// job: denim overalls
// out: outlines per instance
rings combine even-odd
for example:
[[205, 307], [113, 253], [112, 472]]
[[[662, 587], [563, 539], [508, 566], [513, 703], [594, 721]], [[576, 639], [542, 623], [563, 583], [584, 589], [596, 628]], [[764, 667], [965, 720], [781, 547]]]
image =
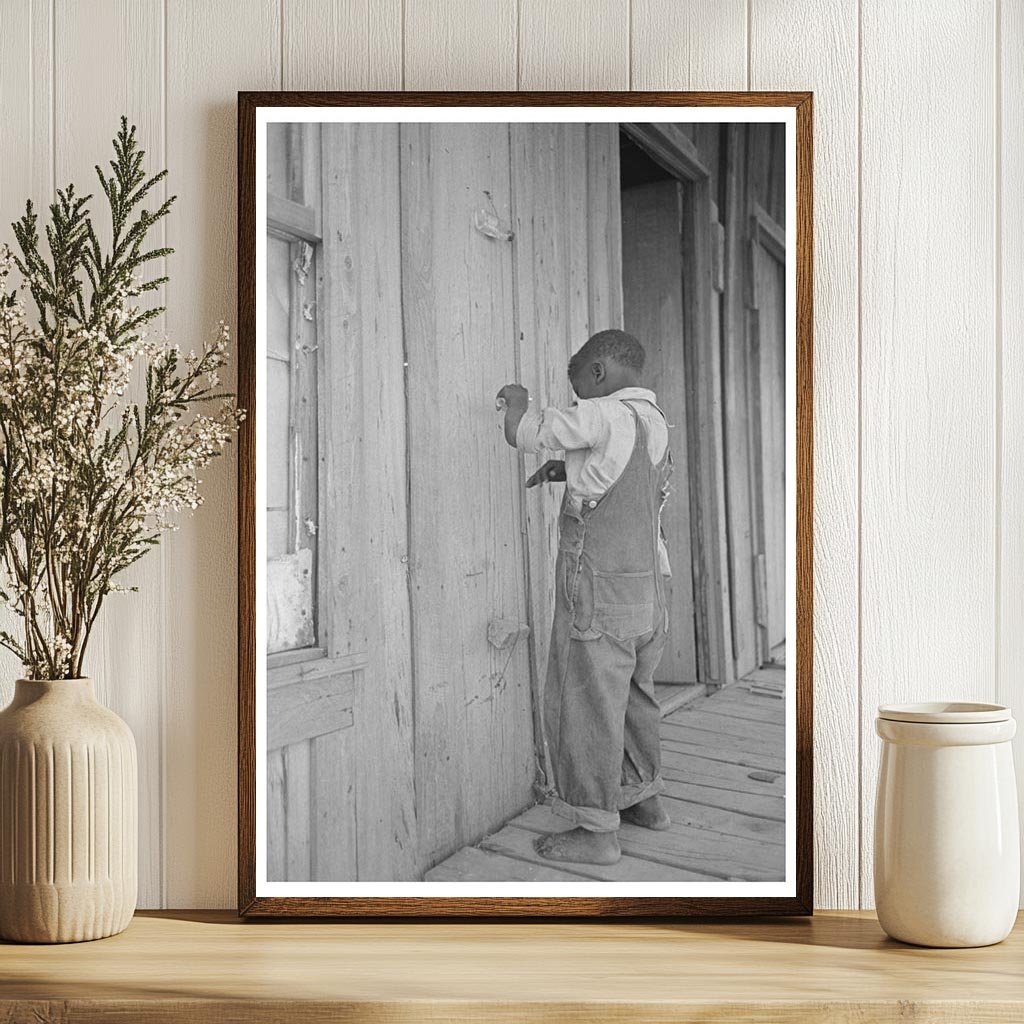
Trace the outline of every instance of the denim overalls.
[[615, 831], [619, 825], [619, 811], [664, 790], [660, 772], [659, 710], [652, 677], [667, 639], [667, 617], [658, 550], [661, 509], [667, 496], [672, 457], [668, 449], [658, 465], [652, 464], [647, 448], [647, 430], [631, 402], [627, 402], [636, 426], [633, 453], [619, 477], [600, 499], [586, 502], [578, 513], [564, 495], [559, 520], [559, 550], [556, 566], [556, 600], [544, 701], [544, 722], [556, 789], [553, 809], [577, 825], [593, 831]]

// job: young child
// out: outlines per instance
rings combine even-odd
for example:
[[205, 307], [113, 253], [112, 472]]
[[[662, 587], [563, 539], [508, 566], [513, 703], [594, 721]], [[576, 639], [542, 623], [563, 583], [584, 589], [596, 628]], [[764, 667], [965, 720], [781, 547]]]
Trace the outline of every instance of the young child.
[[559, 549], [556, 565], [556, 602], [544, 699], [544, 721], [557, 795], [552, 808], [577, 827], [536, 840], [537, 851], [551, 860], [611, 864], [621, 857], [617, 834], [620, 818], [648, 828], [666, 829], [671, 823], [658, 795], [664, 787], [660, 772], [659, 710], [652, 678], [668, 636], [663, 575], [670, 573], [659, 522], [671, 467], [666, 421], [653, 392], [638, 386], [646, 355], [639, 341], [621, 330], [606, 330], [593, 335], [569, 361], [569, 380], [579, 401], [568, 409], [528, 410], [529, 392], [519, 384], [507, 384], [497, 395], [506, 402], [504, 429], [507, 442], [525, 452], [564, 451], [565, 461], [549, 460], [527, 480], [526, 487], [554, 481], [566, 481], [559, 521]]

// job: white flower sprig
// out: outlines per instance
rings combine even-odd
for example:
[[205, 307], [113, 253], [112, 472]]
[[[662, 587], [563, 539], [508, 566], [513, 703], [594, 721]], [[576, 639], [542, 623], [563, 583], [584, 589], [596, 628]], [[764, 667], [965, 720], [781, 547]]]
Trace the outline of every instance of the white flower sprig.
[[[81, 675], [88, 642], [105, 595], [125, 590], [114, 578], [158, 542], [161, 531], [175, 528], [174, 514], [195, 510], [201, 502], [198, 472], [224, 450], [242, 417], [231, 395], [219, 390], [219, 372], [227, 361], [229, 330], [222, 322], [213, 341], [183, 356], [176, 346], [147, 338], [146, 326], [162, 309], [142, 309], [138, 298], [167, 279], [143, 280], [144, 263], [168, 255], [170, 249], [143, 250], [146, 233], [169, 210], [173, 197], [152, 212], [135, 208], [165, 172], [146, 178], [133, 129], [122, 119], [109, 179], [96, 168], [111, 211], [113, 239], [107, 252], [100, 246], [85, 204], [70, 187], [57, 195], [46, 230], [49, 258], [42, 256], [32, 204], [15, 227], [21, 255], [0, 246], [0, 559], [5, 573], [0, 596], [21, 619], [20, 637], [0, 630], [0, 644], [20, 657], [30, 678], [73, 678]], [[145, 399], [130, 400], [135, 375], [145, 376]], [[30, 319], [24, 295], [32, 295], [36, 315]]]

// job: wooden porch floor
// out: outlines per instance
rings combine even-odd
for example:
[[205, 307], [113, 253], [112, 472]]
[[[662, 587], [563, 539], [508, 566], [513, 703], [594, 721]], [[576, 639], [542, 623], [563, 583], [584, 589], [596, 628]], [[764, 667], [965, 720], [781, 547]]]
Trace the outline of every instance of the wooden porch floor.
[[784, 701], [774, 694], [784, 692], [785, 668], [762, 668], [739, 683], [706, 696], [695, 686], [686, 694], [663, 696], [662, 753], [666, 791], [663, 797], [673, 823], [667, 831], [657, 832], [624, 823], [619, 834], [623, 857], [615, 866], [559, 865], [540, 857], [533, 848], [535, 836], [572, 827], [544, 805], [534, 805], [475, 846], [465, 847], [427, 872], [426, 881], [779, 881], [785, 877], [785, 760]]

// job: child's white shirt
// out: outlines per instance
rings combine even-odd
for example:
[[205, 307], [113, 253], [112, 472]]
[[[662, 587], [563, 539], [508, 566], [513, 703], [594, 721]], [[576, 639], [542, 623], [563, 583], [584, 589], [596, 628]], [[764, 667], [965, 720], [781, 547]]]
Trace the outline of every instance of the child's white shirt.
[[[564, 452], [568, 497], [578, 511], [584, 503], [601, 498], [619, 477], [630, 459], [635, 441], [635, 424], [630, 409], [624, 402], [629, 401], [646, 428], [648, 454], [655, 465], [663, 458], [668, 442], [667, 424], [664, 415], [657, 405], [655, 393], [648, 389], [630, 386], [600, 398], [582, 399], [568, 409], [549, 407], [542, 410], [528, 410], [520, 420], [516, 437], [517, 447], [524, 452], [536, 454], [543, 451]], [[661, 541], [660, 551], [662, 573], [669, 575], [668, 555]]]

